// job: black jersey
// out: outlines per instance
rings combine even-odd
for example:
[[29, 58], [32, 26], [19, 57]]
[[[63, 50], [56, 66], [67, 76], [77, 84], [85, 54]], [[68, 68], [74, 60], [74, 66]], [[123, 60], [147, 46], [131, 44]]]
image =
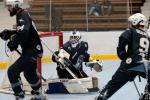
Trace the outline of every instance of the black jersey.
[[88, 49], [88, 43], [84, 41], [80, 41], [77, 45], [76, 47], [72, 47], [72, 45], [70, 41], [66, 42], [63, 46], [63, 49], [69, 53], [70, 55], [70, 59], [73, 64], [76, 64], [77, 61], [79, 56], [81, 55], [85, 56], [84, 62], [85, 60], [86, 62], [89, 58], [89, 54], [87, 53]]
[[32, 20], [29, 14], [24, 10], [20, 10], [20, 11], [21, 12], [17, 13], [16, 18], [17, 28], [16, 26], [17, 30], [16, 37], [14, 41], [18, 44], [20, 44], [22, 48], [22, 52], [24, 53], [25, 52], [29, 52], [35, 54], [39, 54], [40, 52], [40, 55], [43, 51], [40, 39], [38, 35], [38, 33]]
[[125, 60], [128, 58], [133, 58], [131, 59], [135, 62], [142, 60], [142, 57], [146, 57], [147, 53], [148, 53], [149, 45], [149, 38], [147, 33], [137, 29], [131, 28], [132, 29], [128, 29], [121, 34], [119, 38], [119, 41], [117, 49], [117, 53], [120, 59]]

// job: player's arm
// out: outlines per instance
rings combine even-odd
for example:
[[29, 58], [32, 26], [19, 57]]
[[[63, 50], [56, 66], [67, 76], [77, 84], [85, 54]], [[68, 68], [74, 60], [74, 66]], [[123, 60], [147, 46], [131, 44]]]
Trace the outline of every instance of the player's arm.
[[80, 54], [87, 53], [89, 47], [87, 42], [83, 42], [82, 40], [80, 48], [78, 50], [79, 55]]
[[31, 25], [30, 18], [29, 20], [29, 15], [27, 13], [23, 13], [21, 17], [18, 19], [17, 24], [17, 34], [15, 39], [14, 40], [15, 43], [17, 44], [21, 44], [26, 42], [28, 38], [29, 30], [29, 29]]
[[120, 59], [123, 60], [127, 58], [127, 52], [126, 47], [129, 43], [130, 38], [130, 34], [127, 33], [129, 32], [124, 32], [119, 38], [119, 40], [117, 48], [117, 54]]
[[7, 45], [10, 50], [13, 51], [13, 50], [17, 50], [19, 44], [25, 44], [28, 38], [29, 30], [31, 24], [29, 23], [31, 23], [29, 19], [29, 17], [27, 13], [23, 13], [17, 20], [17, 27], [16, 34], [15, 35], [11, 35], [10, 40]]
[[0, 33], [1, 40], [2, 39], [6, 41], [8, 40], [12, 40], [16, 34], [18, 32], [15, 30], [11, 30], [5, 29], [1, 32]]

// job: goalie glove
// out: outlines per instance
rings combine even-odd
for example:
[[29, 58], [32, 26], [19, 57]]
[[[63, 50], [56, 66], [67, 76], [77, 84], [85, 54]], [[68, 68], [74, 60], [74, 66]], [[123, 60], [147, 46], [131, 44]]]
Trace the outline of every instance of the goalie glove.
[[55, 52], [52, 57], [52, 59], [53, 61], [58, 63], [62, 65], [63, 65], [63, 67], [67, 66], [71, 66], [71, 64], [72, 64], [70, 60], [69, 61], [70, 54], [65, 51], [64, 49], [60, 49], [60, 50]]
[[59, 51], [55, 51], [52, 56], [52, 60], [55, 62], [57, 62], [59, 58], [65, 58], [69, 59], [70, 55], [70, 54], [65, 51], [64, 49], [60, 49]]
[[58, 56], [58, 57], [62, 58], [66, 58], [69, 59], [70, 58], [70, 54], [68, 52], [61, 48], [59, 51]]
[[93, 60], [93, 61], [85, 63], [86, 66], [92, 68], [97, 72], [101, 72], [102, 71], [102, 67], [103, 67], [102, 61], [97, 60]]

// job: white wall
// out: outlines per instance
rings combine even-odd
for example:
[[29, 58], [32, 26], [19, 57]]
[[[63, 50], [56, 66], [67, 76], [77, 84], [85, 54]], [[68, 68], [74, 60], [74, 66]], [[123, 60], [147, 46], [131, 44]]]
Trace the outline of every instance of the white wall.
[[[116, 53], [116, 48], [118, 43], [118, 39], [119, 35], [124, 31], [101, 31], [97, 32], [81, 32], [82, 36], [82, 40], [84, 40], [88, 42], [89, 44], [89, 53], [96, 54], [110, 54], [114, 53], [112, 54]], [[64, 42], [68, 40], [69, 32], [64, 32]]]
[[[123, 32], [121, 31], [100, 31], [98, 32], [81, 32], [82, 38], [82, 40], [87, 41], [89, 44], [89, 53], [92, 54], [116, 54], [116, 49], [118, 41], [118, 39], [119, 35]], [[56, 50], [54, 49], [58, 47], [55, 46], [58, 45], [57, 40], [58, 39], [52, 39], [52, 40], [49, 38], [45, 38], [44, 42], [45, 42], [48, 47], [52, 50]], [[5, 52], [5, 45], [4, 41], [0, 39], [1, 48], [0, 53], [0, 61], [2, 60], [6, 60], [7, 58]], [[64, 34], [64, 42], [68, 41], [69, 37], [69, 33], [71, 32], [63, 32]], [[47, 54], [44, 53], [44, 55], [51, 55], [51, 52], [47, 51], [48, 50], [43, 44], [44, 49], [46, 49], [46, 53], [49, 53]]]

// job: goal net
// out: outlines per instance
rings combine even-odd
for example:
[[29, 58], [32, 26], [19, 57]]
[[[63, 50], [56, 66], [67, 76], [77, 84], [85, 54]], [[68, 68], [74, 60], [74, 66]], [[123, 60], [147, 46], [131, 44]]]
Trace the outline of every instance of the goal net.
[[[51, 58], [53, 51], [56, 51], [57, 50], [62, 46], [63, 42], [63, 33], [61, 32], [39, 32], [39, 35], [41, 39], [41, 41], [43, 48], [43, 56], [42, 58], [43, 59], [37, 60], [42, 62], [37, 63], [37, 70], [39, 74], [39, 76], [41, 75], [42, 77], [42, 66], [43, 68], [42, 63], [44, 63], [51, 62]], [[9, 93], [7, 94], [13, 93], [12, 88], [11, 90], [11, 86], [9, 82], [7, 74], [7, 70], [6, 71], [6, 72], [4, 76], [3, 80], [0, 84], [0, 92], [3, 93]], [[9, 66], [15, 62], [20, 55], [16, 52], [15, 51], [13, 52], [9, 52], [9, 56], [7, 68], [8, 69]], [[26, 94], [30, 94], [31, 89], [28, 83], [24, 77], [22, 72], [21, 74], [21, 78], [23, 86], [22, 84], [23, 89], [26, 91]], [[43, 90], [47, 87], [47, 83], [43, 81], [42, 80], [42, 84]]]

